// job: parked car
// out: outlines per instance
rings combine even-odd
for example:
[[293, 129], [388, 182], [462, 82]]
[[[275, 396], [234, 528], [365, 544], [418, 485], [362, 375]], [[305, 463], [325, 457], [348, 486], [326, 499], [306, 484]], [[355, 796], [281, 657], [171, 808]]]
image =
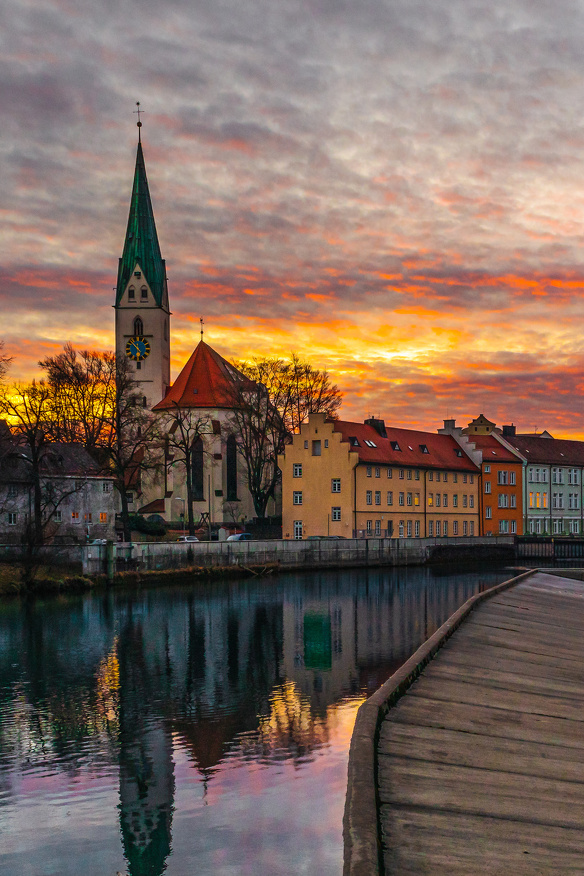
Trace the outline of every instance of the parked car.
[[107, 539], [103, 539], [97, 538], [89, 542], [90, 545], [106, 545], [107, 543]]
[[187, 543], [199, 542], [199, 539], [195, 536], [189, 535], [185, 535], [177, 538], [177, 542]]
[[252, 541], [252, 535], [247, 532], [240, 532], [231, 535], [227, 537], [227, 541]]

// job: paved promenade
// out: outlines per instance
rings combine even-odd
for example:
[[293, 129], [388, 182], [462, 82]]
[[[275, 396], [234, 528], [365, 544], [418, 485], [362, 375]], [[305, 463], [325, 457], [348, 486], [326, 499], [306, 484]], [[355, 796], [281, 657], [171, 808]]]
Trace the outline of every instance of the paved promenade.
[[378, 746], [378, 782], [385, 874], [448, 874], [518, 876], [522, 874], [584, 874], [584, 583], [539, 573], [477, 606], [383, 720]]

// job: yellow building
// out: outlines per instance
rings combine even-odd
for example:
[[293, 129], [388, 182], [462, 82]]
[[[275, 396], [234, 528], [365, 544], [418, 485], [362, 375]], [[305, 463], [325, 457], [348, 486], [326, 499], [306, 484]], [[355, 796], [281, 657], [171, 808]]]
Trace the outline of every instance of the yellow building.
[[383, 420], [370, 418], [363, 423], [327, 420], [325, 414], [312, 414], [279, 459], [282, 481], [283, 537], [297, 539], [315, 536], [366, 537], [455, 537], [479, 535], [479, 506], [480, 470], [451, 435], [387, 427]]

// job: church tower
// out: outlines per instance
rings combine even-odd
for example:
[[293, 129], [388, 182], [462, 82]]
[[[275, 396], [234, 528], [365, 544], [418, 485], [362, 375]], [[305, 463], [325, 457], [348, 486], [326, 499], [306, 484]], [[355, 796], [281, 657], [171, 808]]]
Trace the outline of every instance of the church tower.
[[128, 222], [122, 257], [119, 261], [115, 307], [116, 354], [129, 358], [132, 372], [146, 405], [149, 409], [163, 399], [170, 382], [170, 314], [165, 263], [161, 255], [147, 179], [140, 135], [139, 138]]

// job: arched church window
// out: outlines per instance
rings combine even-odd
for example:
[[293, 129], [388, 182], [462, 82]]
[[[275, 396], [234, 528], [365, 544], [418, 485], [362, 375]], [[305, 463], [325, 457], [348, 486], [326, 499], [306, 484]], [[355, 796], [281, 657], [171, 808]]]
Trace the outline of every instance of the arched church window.
[[148, 296], [148, 290], [146, 286], [142, 286], [144, 287], [141, 287], [141, 300], [147, 300]]
[[136, 317], [134, 321], [134, 335], [135, 337], [143, 335], [144, 333], [143, 321], [140, 317]]
[[128, 288], [128, 299], [133, 301], [134, 299], [135, 301], [135, 289], [133, 286]]
[[204, 499], [204, 451], [202, 439], [200, 437], [193, 442], [192, 449], [192, 470], [191, 474], [193, 497], [194, 501], [200, 501]]
[[143, 396], [142, 405], [145, 409], [147, 406], [147, 397], [145, 396]]
[[227, 439], [226, 446], [226, 492], [228, 501], [235, 501], [238, 499], [237, 492], [237, 446], [235, 437], [232, 433]]

